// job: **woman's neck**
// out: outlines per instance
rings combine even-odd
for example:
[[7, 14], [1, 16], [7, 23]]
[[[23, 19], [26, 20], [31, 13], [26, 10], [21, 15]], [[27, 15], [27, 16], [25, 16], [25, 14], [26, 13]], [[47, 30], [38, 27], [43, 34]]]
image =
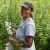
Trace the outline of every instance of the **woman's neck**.
[[28, 17], [23, 17], [24, 21], [25, 20], [28, 18], [30, 18], [30, 16], [26, 16]]

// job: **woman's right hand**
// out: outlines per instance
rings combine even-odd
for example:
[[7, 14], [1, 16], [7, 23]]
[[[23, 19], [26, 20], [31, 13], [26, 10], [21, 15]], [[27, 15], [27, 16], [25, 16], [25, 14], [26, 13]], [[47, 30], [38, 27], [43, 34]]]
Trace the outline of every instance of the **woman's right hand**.
[[19, 46], [22, 46], [23, 42], [23, 41], [16, 39], [18, 40], [14, 39], [12, 39], [8, 41], [12, 44], [15, 44]]
[[11, 28], [11, 30], [13, 33], [14, 36], [16, 34], [16, 30], [13, 28]]

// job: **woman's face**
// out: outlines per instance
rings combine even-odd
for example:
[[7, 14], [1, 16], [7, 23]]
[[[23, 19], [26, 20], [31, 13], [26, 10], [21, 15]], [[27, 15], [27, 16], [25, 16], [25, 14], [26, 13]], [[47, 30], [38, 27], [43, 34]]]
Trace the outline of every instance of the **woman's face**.
[[27, 8], [23, 7], [21, 9], [21, 14], [23, 17], [24, 18], [30, 17], [30, 14], [32, 14], [32, 12], [30, 8], [26, 9]]

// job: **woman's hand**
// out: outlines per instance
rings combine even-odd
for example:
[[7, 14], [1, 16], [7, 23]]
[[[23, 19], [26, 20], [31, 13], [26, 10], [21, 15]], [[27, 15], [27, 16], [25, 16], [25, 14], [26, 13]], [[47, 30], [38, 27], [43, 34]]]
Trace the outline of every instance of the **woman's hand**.
[[18, 40], [14, 39], [10, 39], [9, 42], [12, 44], [18, 44]]
[[11, 44], [15, 44], [19, 46], [23, 46], [22, 45], [24, 41], [23, 41], [16, 39], [11, 39], [9, 41]]
[[11, 28], [11, 30], [13, 33], [14, 36], [16, 34], [16, 30], [13, 28]]

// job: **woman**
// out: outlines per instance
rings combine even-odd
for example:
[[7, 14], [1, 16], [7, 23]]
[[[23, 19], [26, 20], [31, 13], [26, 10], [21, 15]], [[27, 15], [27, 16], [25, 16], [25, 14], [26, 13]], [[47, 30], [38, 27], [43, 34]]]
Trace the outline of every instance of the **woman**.
[[[33, 5], [32, 4], [28, 2], [24, 2], [24, 3], [21, 7], [21, 14], [23, 17], [23, 19], [19, 26], [18, 30], [16, 31], [13, 30], [15, 29], [12, 29], [13, 33], [16, 33], [16, 39], [18, 39], [18, 42], [23, 45], [20, 46], [22, 46], [21, 50], [36, 50], [34, 42], [35, 30], [35, 24], [32, 18], [33, 18], [32, 15], [33, 9]], [[11, 39], [10, 42], [12, 43]], [[14, 41], [16, 41], [15, 39]]]
[[32, 18], [33, 6], [32, 4], [28, 2], [24, 2], [24, 3], [21, 7], [21, 15], [23, 16], [23, 20], [20, 24], [18, 29], [16, 33], [16, 38], [21, 41], [22, 41], [21, 44], [22, 42], [22, 46], [21, 50], [36, 50], [35, 47], [34, 41], [35, 31], [35, 24]]

